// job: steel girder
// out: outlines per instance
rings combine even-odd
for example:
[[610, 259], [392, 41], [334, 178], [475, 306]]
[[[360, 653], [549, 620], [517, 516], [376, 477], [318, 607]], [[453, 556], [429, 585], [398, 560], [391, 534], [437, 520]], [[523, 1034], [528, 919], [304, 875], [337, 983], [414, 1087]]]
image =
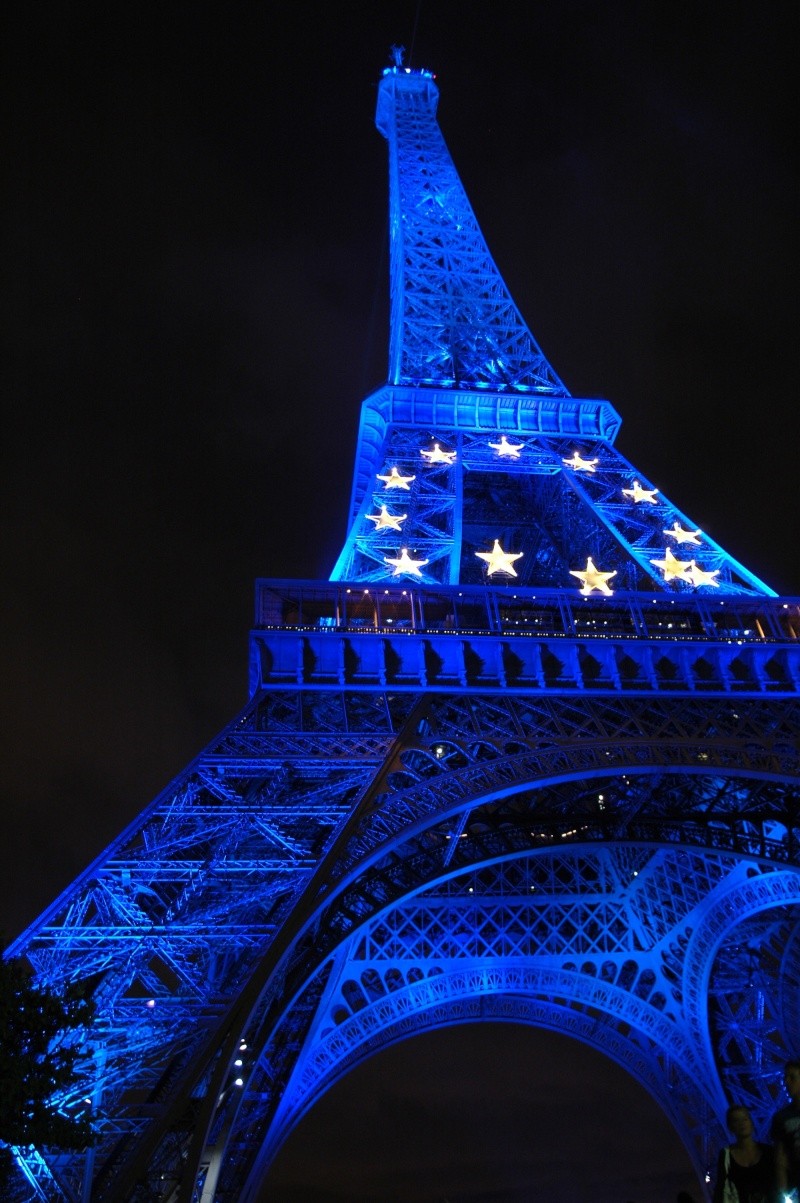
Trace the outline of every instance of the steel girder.
[[392, 68], [385, 73], [379, 85], [377, 124], [389, 141], [390, 189], [391, 323], [389, 381], [395, 384], [428, 384], [438, 386], [506, 388], [566, 396], [570, 395], [543, 355], [510, 296], [491, 257], [435, 119], [439, 91], [429, 73]]
[[[74, 981], [86, 982], [98, 1007], [92, 1032], [82, 1034], [84, 1057], [81, 1080], [59, 1103], [68, 1112], [90, 1108], [99, 1136], [88, 1167], [85, 1157], [58, 1158], [44, 1165], [33, 1150], [21, 1157], [48, 1199], [114, 1198], [116, 1173], [180, 1089], [189, 1068], [213, 1056], [217, 1030], [323, 854], [386, 754], [414, 699], [406, 697], [284, 697], [279, 693], [248, 707], [9, 949], [8, 955], [26, 955], [40, 980], [56, 987]], [[189, 1094], [182, 1107], [191, 1114]]]
[[[428, 72], [388, 71], [379, 89], [378, 123], [390, 143], [392, 299], [389, 384], [365, 401], [357, 451], [349, 534], [331, 583], [260, 582], [251, 648], [252, 702], [12, 947], [51, 986], [82, 980], [97, 1002], [97, 1020], [82, 1039], [81, 1081], [59, 1105], [91, 1110], [99, 1141], [85, 1156], [21, 1149], [18, 1200], [236, 1202], [252, 1198], [278, 1145], [316, 1098], [361, 1058], [426, 1027], [487, 1018], [558, 1028], [616, 1058], [658, 1098], [702, 1170], [718, 1141], [727, 1091], [763, 1118], [772, 1107], [779, 1063], [800, 1014], [799, 617], [797, 599], [781, 599], [700, 532], [682, 557], [674, 532], [693, 527], [613, 446], [620, 420], [609, 403], [571, 398], [532, 339], [488, 253], [435, 121], [437, 90]], [[573, 574], [590, 556], [623, 587], [614, 597], [581, 596]], [[495, 539], [521, 557], [516, 578], [485, 579], [478, 556]], [[404, 547], [425, 565], [396, 579], [387, 563]], [[654, 571], [669, 547], [701, 574]], [[380, 487], [393, 468], [408, 478], [409, 490]], [[397, 531], [374, 520], [384, 504], [392, 517], [405, 513]]]
[[[795, 749], [781, 767], [742, 761], [742, 743], [726, 755], [723, 711], [663, 702], [644, 715], [629, 703], [628, 720], [650, 727], [650, 737], [626, 739], [620, 710], [600, 704], [592, 717], [559, 700], [537, 714], [543, 732], [571, 728], [560, 764], [513, 765], [523, 747], [508, 748], [512, 729], [518, 738], [526, 725], [516, 700], [438, 698], [427, 707], [425, 748], [404, 749], [384, 777], [391, 793], [379, 793], [337, 864], [332, 898], [310, 920], [262, 1028], [247, 1032], [249, 1080], [238, 1101], [238, 1117], [226, 1128], [227, 1156], [213, 1198], [251, 1198], [278, 1144], [309, 1105], [354, 1063], [388, 1043], [428, 1027], [483, 1016], [559, 1027], [599, 1047], [628, 1067], [662, 1104], [702, 1170], [722, 1132], [723, 1084], [746, 1093], [759, 1117], [774, 1108], [781, 1058], [785, 1056], [800, 984], [796, 970], [782, 978], [762, 966], [762, 990], [771, 1018], [755, 1032], [760, 1062], [719, 1055], [717, 1014], [728, 992], [718, 950], [735, 946], [744, 921], [751, 933], [778, 928], [777, 946], [799, 930], [800, 875], [787, 859], [796, 839], [798, 769]], [[597, 721], [608, 724], [606, 738], [576, 773], [574, 747], [601, 734]], [[699, 730], [704, 748], [716, 745], [698, 773]], [[798, 714], [785, 714], [777, 725], [788, 735]], [[250, 1172], [255, 1133], [264, 1141]], [[461, 734], [446, 730], [450, 717]]]
[[[578, 594], [580, 582], [571, 575], [592, 557], [596, 565], [614, 571], [614, 590], [663, 592], [672, 596], [726, 596], [740, 594], [775, 594], [702, 531], [689, 551], [675, 544], [672, 530], [695, 530], [694, 524], [670, 502], [606, 440], [534, 437], [512, 429], [505, 440], [517, 450], [512, 458], [504, 450], [502, 430], [393, 423], [387, 426], [380, 445], [370, 454], [371, 482], [365, 465], [361, 500], [331, 579], [373, 584], [401, 578], [427, 586], [487, 583], [487, 565], [477, 554], [490, 550], [496, 538], [505, 550], [523, 554], [513, 565], [515, 587], [563, 589]], [[667, 547], [681, 563], [692, 560], [708, 577], [692, 579], [660, 569]], [[397, 574], [391, 565], [407, 548], [420, 568]], [[452, 454], [452, 462], [427, 462], [426, 453], [436, 446]], [[636, 486], [653, 494], [652, 499], [637, 502], [630, 496]], [[403, 488], [386, 485], [393, 470], [409, 483]], [[570, 467], [576, 452], [592, 471]], [[394, 526], [380, 519], [382, 512], [396, 520]]]
[[[651, 1090], [660, 1072], [670, 1084], [668, 1112], [699, 1162], [716, 1133], [724, 1083], [746, 1091], [761, 1113], [768, 1105], [787, 1029], [797, 1014], [798, 768], [796, 700], [673, 696], [642, 698], [328, 692], [299, 688], [262, 694], [18, 943], [45, 981], [89, 981], [98, 1004], [98, 1021], [87, 1039], [83, 1081], [67, 1109], [91, 1097], [100, 1138], [91, 1159], [22, 1157], [46, 1199], [143, 1199], [178, 1183], [191, 1155], [201, 1183], [209, 1164], [220, 1171], [211, 1197], [234, 1200], [249, 1187], [299, 1114], [346, 1068], [375, 1047], [434, 1022], [454, 1022], [475, 1014], [477, 981], [485, 981], [480, 1006], [489, 1015], [583, 1030], [580, 1014], [607, 1015], [593, 1027], [598, 1045], [630, 1067]], [[400, 1027], [370, 1023], [370, 1041], [352, 1036], [346, 1057], [331, 1062], [326, 1042], [357, 1010], [344, 985], [364, 990], [364, 973], [396, 969], [404, 990], [432, 974], [453, 978], [438, 1010], [420, 985]], [[767, 1010], [714, 985], [714, 965], [735, 956], [737, 922], [760, 923], [763, 912], [778, 932], [758, 968]], [[739, 1043], [725, 1042], [734, 1003], [740, 1016], [750, 1008], [762, 1069], [754, 1074]], [[554, 1010], [543, 985], [556, 970], [574, 984]], [[756, 900], [732, 905], [733, 890], [759, 890]], [[691, 1095], [701, 1064], [705, 1095]]]
[[[432, 1027], [481, 1019], [534, 1024], [571, 1034], [621, 1062], [657, 1099], [692, 1153], [699, 1175], [711, 1165], [723, 1129], [714, 1116], [724, 1109], [705, 1005], [695, 1015], [690, 1006], [696, 999], [683, 972], [672, 972], [674, 941], [700, 939], [718, 911], [744, 905], [746, 869], [729, 858], [703, 855], [685, 847], [656, 851], [645, 845], [567, 847], [499, 863], [493, 861], [402, 903], [362, 926], [338, 951], [314, 1020], [283, 1094], [281, 1106], [251, 1178], [254, 1194], [276, 1146], [320, 1094], [363, 1058], [393, 1042]], [[739, 1091], [763, 1122], [775, 1107], [773, 1090], [788, 1041], [788, 1030], [750, 1020], [750, 1050], [762, 1059], [756, 1076], [749, 1061], [734, 1060], [726, 1068], [726, 1085]], [[771, 908], [749, 925], [751, 938], [768, 922], [786, 933], [798, 926], [798, 874], [782, 872], [759, 884], [758, 905]], [[669, 895], [670, 908], [681, 912], [676, 924], [642, 922], [642, 910], [652, 910], [654, 882], [672, 883], [696, 872], [701, 883], [712, 877], [713, 885], [680, 908]], [[758, 996], [774, 1007], [782, 1001], [771, 980]], [[283, 1036], [297, 1031], [293, 1014], [280, 1026]], [[723, 1006], [729, 997], [712, 986], [711, 999]], [[250, 1106], [246, 1122], [252, 1127], [257, 1113]], [[275, 1068], [275, 1059], [267, 1050], [261, 1056]]]
[[[389, 67], [380, 82], [376, 122], [389, 143], [391, 276], [390, 383], [364, 402], [358, 442], [349, 532], [331, 579], [372, 584], [398, 578], [427, 586], [480, 584], [487, 581], [487, 566], [480, 557], [498, 540], [505, 552], [521, 553], [509, 575], [522, 586], [578, 590], [573, 574], [592, 558], [596, 566], [614, 574], [614, 589], [664, 591], [671, 594], [772, 594], [771, 590], [701, 531], [685, 546], [681, 541], [695, 526], [612, 446], [620, 420], [607, 402], [574, 400], [546, 361], [513, 302], [489, 252], [436, 121], [438, 90], [429, 72]], [[681, 569], [658, 566], [676, 550]], [[400, 559], [405, 547], [416, 567]]]

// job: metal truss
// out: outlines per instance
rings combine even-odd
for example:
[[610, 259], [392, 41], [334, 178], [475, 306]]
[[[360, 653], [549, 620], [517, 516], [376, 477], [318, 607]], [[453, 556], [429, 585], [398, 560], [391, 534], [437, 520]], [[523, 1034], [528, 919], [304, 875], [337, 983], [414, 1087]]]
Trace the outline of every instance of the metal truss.
[[[615, 590], [663, 590], [669, 593], [769, 593], [773, 592], [707, 536], [696, 527], [612, 446], [620, 421], [607, 402], [575, 402], [552, 371], [512, 301], [487, 248], [436, 121], [438, 91], [430, 74], [393, 67], [386, 70], [379, 88], [377, 124], [390, 143], [391, 319], [389, 386], [364, 402], [358, 447], [350, 530], [331, 579], [372, 584], [400, 577], [426, 585], [481, 584], [488, 569], [481, 557], [497, 540], [506, 552], [519, 553], [512, 575], [523, 586], [578, 590], [573, 572], [592, 562], [613, 574]], [[506, 391], [537, 394], [525, 404], [510, 404]]]
[[[370, 486], [366, 487], [332, 579], [373, 584], [400, 578], [427, 586], [486, 583], [487, 565], [480, 557], [497, 539], [505, 550], [522, 554], [513, 565], [515, 587], [563, 589], [578, 595], [581, 583], [572, 575], [591, 557], [596, 565], [612, 570], [614, 591], [659, 591], [678, 596], [775, 594], [703, 532], [698, 530], [688, 548], [676, 542], [675, 532], [695, 532], [695, 526], [606, 440], [530, 437], [523, 433], [393, 424], [386, 428]], [[669, 552], [680, 566], [692, 562], [702, 575], [690, 575], [682, 568], [670, 573], [662, 567]], [[416, 567], [400, 570], [395, 567], [405, 547]], [[431, 449], [436, 448], [448, 458], [430, 462]], [[591, 471], [574, 468], [573, 462], [591, 465]], [[637, 502], [637, 488], [646, 495]]]
[[[745, 898], [743, 867], [724, 855], [710, 857], [685, 848], [657, 851], [639, 844], [563, 847], [488, 865], [448, 879], [367, 921], [338, 951], [314, 1025], [286, 1090], [270, 1136], [277, 1143], [319, 1093], [375, 1049], [426, 1028], [486, 1017], [565, 1030], [618, 1060], [658, 1099], [703, 1170], [714, 1156], [709, 1120], [718, 1102], [715, 1076], [711, 1068], [705, 1007], [693, 1016], [684, 1000], [689, 991], [682, 970], [675, 972], [675, 941], [691, 945], [722, 910]], [[734, 1060], [726, 1074], [738, 1074], [736, 1086], [762, 1116], [775, 1105], [764, 1084], [778, 1074], [788, 1035], [762, 1023], [749, 1050], [761, 1058], [762, 1077], [753, 1074], [751, 1061]], [[786, 915], [785, 897], [797, 897], [798, 873], [775, 875], [760, 883], [761, 905], [771, 905], [772, 927], [795, 928], [800, 911]], [[655, 888], [665, 889], [671, 915], [651, 923]], [[712, 997], [722, 1005], [727, 995], [720, 989]], [[757, 937], [760, 924], [751, 920], [750, 934]], [[272, 1151], [268, 1143], [260, 1156], [266, 1161]], [[704, 1038], [693, 1040], [695, 1025]]]
[[[617, 1058], [651, 1090], [669, 1114], [701, 1169], [709, 1165], [709, 1149], [720, 1137], [725, 1104], [707, 1016], [707, 996], [696, 959], [713, 965], [716, 946], [743, 917], [781, 913], [784, 933], [798, 930], [800, 878], [796, 869], [797, 771], [796, 747], [781, 765], [736, 764], [742, 748], [730, 710], [663, 700], [643, 714], [635, 704], [575, 708], [565, 700], [530, 710], [517, 700], [432, 698], [415, 749], [404, 748], [339, 861], [334, 894], [296, 945], [292, 975], [282, 987], [296, 1002], [270, 1011], [271, 1038], [251, 1064], [251, 1083], [230, 1136], [228, 1171], [216, 1186], [218, 1199], [250, 1198], [241, 1176], [256, 1131], [265, 1142], [249, 1178], [253, 1191], [281, 1139], [310, 1103], [342, 1073], [377, 1048], [430, 1026], [480, 1017], [539, 1023], [572, 1032]], [[767, 1071], [755, 1079], [750, 1065], [734, 1059], [724, 1069], [769, 1111], [791, 1028], [773, 1024], [760, 1035]], [[529, 762], [515, 781], [513, 757], [525, 757], [526, 731], [552, 749], [553, 760], [536, 773]], [[796, 729], [797, 713], [784, 715], [775, 726], [758, 708], [745, 721], [750, 731], [772, 729], [771, 741]], [[771, 987], [776, 1009], [797, 996], [797, 976]], [[714, 743], [714, 773], [686, 771], [704, 752]], [[586, 741], [595, 741], [592, 758], [575, 753]], [[732, 738], [730, 761], [722, 747]]]
[[395, 384], [426, 384], [464, 389], [479, 388], [527, 390], [566, 396], [570, 395], [547, 362], [513, 302], [490, 255], [435, 118], [439, 92], [430, 73], [389, 68], [379, 84], [377, 125], [389, 142], [390, 169], [391, 291], [392, 314], [388, 380]]
[[[23, 1157], [30, 1176], [47, 1170], [42, 1199], [172, 1197], [193, 1154], [200, 1183], [214, 1169], [206, 1198], [249, 1198], [281, 1140], [320, 1093], [357, 1061], [384, 1044], [430, 1026], [482, 1016], [558, 1027], [614, 1056], [655, 1093], [701, 1167], [716, 1136], [726, 1086], [746, 1095], [759, 1115], [768, 1112], [797, 1007], [800, 929], [798, 701], [658, 696], [651, 699], [329, 692], [299, 688], [260, 694], [248, 708], [18, 944], [44, 980], [93, 982], [100, 1018], [86, 1042], [85, 1078], [65, 1109], [92, 1098], [100, 1139], [91, 1159]], [[739, 999], [730, 989], [730, 963], [742, 941], [760, 951], [758, 1005], [746, 980]], [[733, 1008], [751, 1014], [749, 1044], [724, 1038]], [[759, 1048], [757, 1072], [744, 1052]], [[781, 948], [795, 949], [781, 973]]]
[[306, 697], [275, 694], [252, 705], [169, 787], [8, 952], [27, 957], [41, 980], [55, 986], [81, 980], [91, 987], [99, 1014], [91, 1034], [84, 1035], [84, 1079], [60, 1103], [69, 1114], [90, 1104], [100, 1135], [88, 1176], [83, 1157], [59, 1161], [42, 1198], [114, 1198], [117, 1168], [128, 1146], [137, 1143], [185, 1080], [187, 1069], [213, 1054], [215, 1033], [318, 862], [393, 741], [412, 699]]
[[796, 600], [738, 597], [677, 599], [658, 594], [630, 593], [597, 600], [556, 590], [466, 587], [414, 588], [267, 581], [258, 583], [257, 626], [251, 636], [251, 690], [298, 684], [327, 688], [418, 690], [425, 687], [506, 691], [510, 687], [537, 692], [693, 693], [746, 696], [794, 693], [800, 686], [800, 608]]
[[[661, 1104], [702, 1175], [720, 1141], [727, 1099], [746, 1102], [762, 1125], [776, 1104], [780, 1066], [800, 1025], [800, 603], [772, 592], [700, 531], [614, 449], [620, 419], [608, 402], [571, 398], [535, 345], [489, 255], [435, 121], [437, 91], [429, 73], [392, 68], [380, 84], [377, 122], [391, 144], [392, 316], [389, 383], [363, 403], [347, 541], [329, 582], [258, 581], [248, 706], [12, 946], [48, 985], [83, 982], [98, 1006], [91, 1030], [80, 1034], [80, 1081], [57, 1102], [67, 1114], [90, 1111], [98, 1143], [84, 1155], [18, 1149], [20, 1178], [11, 1203], [245, 1203], [258, 1197], [274, 1153], [313, 1103], [350, 1068], [388, 1044], [443, 1025], [477, 1021], [528, 1023], [570, 1034], [620, 1062]], [[581, 589], [575, 575], [590, 559], [615, 582], [612, 592]], [[497, 540], [515, 571], [489, 574], [485, 558]], [[664, 571], [668, 553], [693, 565]]]

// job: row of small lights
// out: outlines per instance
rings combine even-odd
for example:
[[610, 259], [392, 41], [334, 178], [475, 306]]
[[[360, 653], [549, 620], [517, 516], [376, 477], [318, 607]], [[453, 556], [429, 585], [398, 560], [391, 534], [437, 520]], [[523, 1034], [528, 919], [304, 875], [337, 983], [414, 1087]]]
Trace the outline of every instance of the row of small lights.
[[[522, 600], [528, 602], [539, 601], [543, 603], [552, 599], [533, 593], [527, 598], [522, 598], [515, 593], [510, 595], [512, 600]], [[653, 604], [664, 604], [668, 601], [671, 606], [676, 604], [676, 598], [668, 598], [652, 597], [648, 600]], [[372, 592], [368, 587], [364, 587], [361, 591], [363, 595], [368, 595]], [[727, 601], [717, 598], [716, 605], [725, 606]], [[782, 603], [781, 609], [790, 609], [790, 603]], [[348, 595], [353, 593], [352, 587], [346, 587], [345, 591]], [[405, 597], [410, 595], [407, 590], [402, 590], [401, 596]], [[390, 594], [390, 589], [383, 589], [384, 596]], [[459, 590], [457, 597], [464, 597], [463, 592]], [[552, 607], [556, 608], [557, 603], [553, 598]], [[649, 599], [642, 597], [642, 601]], [[708, 602], [712, 599], [704, 599]], [[498, 594], [502, 597], [507, 595]], [[746, 600], [743, 604], [747, 604]]]
[[[234, 1068], [242, 1069], [244, 1062], [241, 1057], [237, 1057], [233, 1062]], [[233, 1085], [240, 1088], [244, 1085], [244, 1080], [241, 1076], [237, 1076], [233, 1081]], [[156, 1006], [156, 1001], [153, 997], [146, 1001], [146, 1008], [153, 1010]], [[238, 1052], [243, 1053], [247, 1051], [248, 1045], [243, 1039], [239, 1045]], [[91, 1104], [91, 1100], [87, 1098], [83, 1101]]]
[[[668, 629], [673, 629], [676, 624], [672, 622], [664, 622], [660, 621], [657, 626], [664, 626]], [[553, 631], [549, 633], [554, 637], [564, 637], [568, 633], [564, 632]], [[720, 640], [723, 642], [742, 644], [742, 640], [735, 640], [731, 637], [726, 640]], [[663, 603], [663, 599], [653, 597], [650, 599], [653, 604]], [[367, 588], [362, 589], [362, 595], [370, 595], [371, 591]], [[752, 629], [747, 627], [742, 634], [747, 635], [752, 634]], [[625, 632], [616, 632], [612, 637], [616, 638]], [[675, 599], [669, 599], [669, 605], [675, 605]], [[724, 600], [720, 600], [718, 604], [723, 607], [726, 604]], [[348, 587], [345, 592], [349, 595], [352, 593], [352, 589]], [[603, 619], [603, 626], [608, 626], [608, 619]], [[384, 589], [384, 595], [389, 596], [390, 590]], [[512, 594], [512, 600], [518, 600], [518, 595]], [[404, 589], [401, 596], [405, 597], [409, 595]], [[533, 601], [537, 600], [535, 594], [528, 600]], [[784, 603], [782, 609], [789, 609], [788, 604]], [[527, 616], [522, 620], [526, 623], [530, 621]], [[514, 624], [518, 626], [521, 620], [517, 619]], [[386, 618], [387, 623], [394, 621], [390, 618]], [[598, 638], [604, 638], [603, 634], [598, 634]], [[459, 593], [458, 596], [463, 598], [463, 593]], [[277, 625], [275, 629], [281, 629]]]
[[[233, 1085], [239, 1088], [243, 1087], [244, 1081], [241, 1076], [237, 1076], [234, 1080]], [[241, 1053], [247, 1052], [248, 1047], [247, 1043], [243, 1039], [239, 1045], [238, 1051]], [[244, 1063], [242, 1057], [237, 1057], [233, 1063], [235, 1068], [241, 1069]]]

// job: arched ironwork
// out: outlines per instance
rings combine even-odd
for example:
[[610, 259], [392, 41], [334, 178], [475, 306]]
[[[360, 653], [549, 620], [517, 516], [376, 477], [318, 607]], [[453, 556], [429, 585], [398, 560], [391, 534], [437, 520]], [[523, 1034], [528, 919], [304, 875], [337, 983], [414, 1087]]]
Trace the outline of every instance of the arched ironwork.
[[616, 1059], [656, 1097], [702, 1171], [720, 1138], [727, 1096], [746, 1102], [762, 1124], [775, 1104], [780, 1064], [800, 1023], [800, 601], [779, 597], [675, 508], [613, 445], [621, 420], [608, 401], [572, 398], [532, 337], [492, 261], [436, 122], [437, 89], [431, 75], [393, 65], [379, 84], [378, 125], [389, 141], [392, 315], [388, 380], [362, 407], [347, 540], [329, 581], [259, 581], [250, 652], [251, 698], [247, 706], [11, 947], [49, 985], [82, 981], [95, 1000], [98, 1019], [81, 1040], [80, 1079], [57, 1103], [67, 1112], [90, 1111], [98, 1140], [87, 1154], [19, 1149], [16, 1201], [235, 1203], [254, 1198], [272, 1156], [303, 1113], [344, 1073], [377, 1050], [422, 1030], [480, 1019], [532, 1024], [570, 1034]]

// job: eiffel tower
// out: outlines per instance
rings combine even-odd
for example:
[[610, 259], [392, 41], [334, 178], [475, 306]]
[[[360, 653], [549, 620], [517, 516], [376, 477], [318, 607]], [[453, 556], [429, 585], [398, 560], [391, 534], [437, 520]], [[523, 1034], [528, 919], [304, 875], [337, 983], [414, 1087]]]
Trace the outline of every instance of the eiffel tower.
[[621, 420], [608, 401], [572, 397], [538, 348], [490, 256], [436, 121], [438, 90], [432, 74], [394, 63], [379, 81], [377, 121], [390, 155], [391, 323], [388, 382], [362, 403], [347, 539], [329, 581], [260, 580], [250, 644], [251, 697], [244, 709], [8, 951], [28, 958], [41, 982], [86, 982], [98, 1007], [93, 1028], [81, 1035], [81, 1081], [59, 1104], [69, 1115], [88, 1107], [99, 1135], [89, 1152], [18, 1149], [17, 1199], [236, 1202], [255, 1199], [280, 1144], [324, 1091], [364, 1059], [392, 1043], [441, 1026], [483, 1020], [529, 1024], [573, 1036], [615, 1060], [653, 1095], [681, 1137], [701, 1179], [721, 1141], [727, 1100], [746, 1103], [762, 1131], [777, 1103], [781, 1065], [800, 1029], [800, 604], [776, 595], [703, 532], [614, 447]]

